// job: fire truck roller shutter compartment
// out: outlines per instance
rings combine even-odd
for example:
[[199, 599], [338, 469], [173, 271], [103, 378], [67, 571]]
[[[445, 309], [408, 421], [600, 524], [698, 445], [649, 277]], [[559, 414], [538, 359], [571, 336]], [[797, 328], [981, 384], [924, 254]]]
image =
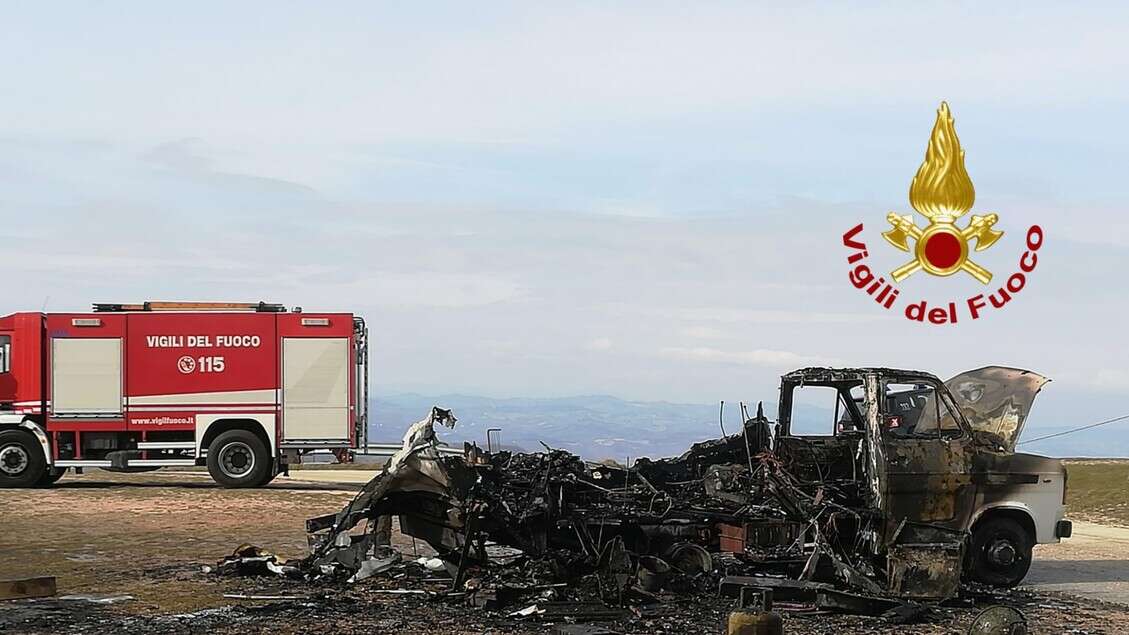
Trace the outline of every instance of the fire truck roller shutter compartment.
[[350, 432], [349, 381], [350, 358], [349, 339], [343, 337], [293, 338], [287, 337], [282, 339], [283, 421], [283, 441], [302, 441], [323, 440], [348, 442]]
[[56, 337], [52, 339], [51, 359], [52, 397], [52, 408], [55, 415], [82, 414], [119, 414], [122, 410], [122, 344], [120, 338], [78, 338]]
[[[192, 429], [191, 419], [197, 414], [221, 411], [238, 414], [273, 413], [277, 410], [278, 358], [275, 313], [155, 313], [128, 314], [129, 335], [127, 339], [127, 379], [131, 428], [138, 430], [177, 427]], [[156, 425], [164, 419], [189, 422]], [[273, 429], [264, 431], [273, 436]]]

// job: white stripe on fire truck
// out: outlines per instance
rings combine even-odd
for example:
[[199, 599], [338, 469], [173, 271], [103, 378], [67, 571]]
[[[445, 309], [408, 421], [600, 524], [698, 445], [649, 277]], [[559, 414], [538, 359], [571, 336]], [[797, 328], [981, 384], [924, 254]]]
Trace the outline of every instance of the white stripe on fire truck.
[[209, 392], [170, 394], [135, 396], [127, 397], [129, 406], [147, 405], [192, 404], [210, 404], [241, 405], [271, 403], [277, 402], [277, 389], [263, 389], [261, 390], [252, 390]]
[[128, 408], [128, 412], [181, 412], [185, 411], [202, 412], [206, 411], [227, 412], [268, 412], [277, 410], [279, 406], [275, 404], [269, 404], [254, 406], [225, 406], [221, 405], [215, 406], [203, 404], [195, 404], [190, 406], [163, 406], [155, 407], [151, 406], [139, 407], [132, 406]]

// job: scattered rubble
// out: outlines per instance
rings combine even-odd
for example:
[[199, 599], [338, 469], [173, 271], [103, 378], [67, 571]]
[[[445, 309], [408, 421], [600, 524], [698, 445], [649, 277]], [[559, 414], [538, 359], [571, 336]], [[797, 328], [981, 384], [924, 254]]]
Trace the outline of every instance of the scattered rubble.
[[69, 594], [67, 595], [58, 596], [58, 600], [63, 601], [85, 602], [94, 604], [105, 605], [115, 604], [125, 602], [131, 602], [137, 600], [134, 596], [127, 594]]
[[[969, 536], [975, 514], [992, 509], [999, 497], [1061, 493], [1062, 465], [1048, 459], [1014, 453], [1014, 444], [1033, 399], [1047, 379], [1027, 370], [990, 367], [962, 374], [946, 384], [928, 373], [890, 369], [802, 369], [782, 377], [779, 420], [773, 426], [759, 406], [737, 434], [697, 443], [678, 458], [638, 460], [632, 465], [587, 462], [572, 453], [548, 447], [537, 453], [491, 452], [465, 443], [463, 455], [440, 455], [434, 425], [455, 426], [452, 412], [435, 406], [426, 418], [411, 426], [386, 467], [340, 512], [307, 520], [310, 556], [281, 565], [257, 549], [244, 546], [218, 566], [221, 573], [270, 572], [310, 580], [345, 580], [350, 583], [379, 575], [399, 585], [383, 591], [459, 602], [519, 620], [558, 623], [618, 622], [629, 615], [665, 615], [686, 601], [700, 604], [702, 598], [779, 598], [781, 610], [862, 615], [893, 625], [937, 620], [935, 607], [969, 601], [961, 582], [970, 577], [999, 586], [1014, 586], [1028, 571], [1031, 543], [1012, 517], [991, 517], [998, 527]], [[831, 436], [801, 436], [790, 433], [793, 392], [808, 386], [821, 387], [836, 396]], [[436, 558], [406, 562], [390, 543], [394, 519], [403, 534], [428, 543]], [[1054, 536], [1069, 535], [1070, 524], [1058, 513], [1037, 522], [1054, 523]], [[747, 619], [769, 619], [768, 600]]]
[[[775, 596], [783, 610], [834, 612], [874, 616], [891, 625], [936, 620], [931, 604], [958, 597], [965, 534], [935, 525], [903, 520], [887, 540], [881, 539], [882, 514], [870, 505], [865, 479], [802, 478], [782, 456], [772, 453], [770, 425], [760, 408], [738, 434], [696, 444], [677, 459], [639, 460], [632, 466], [587, 462], [565, 451], [549, 448], [537, 453], [487, 452], [469, 443], [462, 456], [440, 455], [434, 425], [455, 426], [453, 413], [437, 407], [404, 434], [401, 450], [340, 512], [307, 520], [311, 553], [306, 559], [281, 563], [259, 548], [243, 545], [216, 566], [217, 573], [233, 575], [280, 575], [304, 579], [355, 582], [378, 575], [398, 585], [373, 592], [455, 601], [520, 620], [559, 623], [615, 622], [626, 617], [667, 613], [685, 598], [735, 598], [752, 588]], [[394, 517], [403, 533], [427, 542], [438, 556], [406, 560], [390, 546]]]

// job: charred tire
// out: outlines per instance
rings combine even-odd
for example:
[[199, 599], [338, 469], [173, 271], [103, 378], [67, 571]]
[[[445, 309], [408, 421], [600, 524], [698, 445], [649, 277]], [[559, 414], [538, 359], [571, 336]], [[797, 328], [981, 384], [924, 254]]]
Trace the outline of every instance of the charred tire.
[[266, 447], [257, 435], [247, 430], [236, 429], [224, 432], [217, 436], [208, 447], [207, 466], [210, 474], [217, 483], [226, 488], [249, 488], [258, 487], [272, 479], [273, 467], [271, 457]]
[[0, 488], [23, 488], [35, 486], [47, 469], [46, 461], [39, 443], [33, 435], [22, 430], [2, 430], [0, 434]]
[[52, 486], [69, 470], [66, 468], [47, 468], [44, 473], [35, 484], [35, 486], [43, 488]]
[[1013, 587], [1020, 583], [1026, 575], [1031, 564], [1034, 538], [1017, 520], [1006, 517], [995, 517], [979, 523], [973, 532], [970, 543], [970, 556], [971, 576], [973, 580], [998, 587]]

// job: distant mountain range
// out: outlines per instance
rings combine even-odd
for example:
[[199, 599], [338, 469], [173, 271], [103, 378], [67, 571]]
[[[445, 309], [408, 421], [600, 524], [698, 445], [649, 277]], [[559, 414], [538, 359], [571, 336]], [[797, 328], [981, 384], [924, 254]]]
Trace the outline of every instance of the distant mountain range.
[[[494, 398], [454, 394], [431, 396], [409, 393], [376, 397], [372, 404], [370, 438], [374, 442], [398, 442], [407, 426], [427, 415], [433, 405], [452, 409], [459, 420], [455, 430], [440, 429], [441, 439], [455, 447], [469, 440], [485, 447], [487, 429], [500, 428], [503, 447], [528, 451], [541, 450], [542, 444], [567, 450], [593, 460], [610, 458], [622, 461], [628, 458], [675, 456], [687, 450], [691, 443], [720, 436], [717, 405], [629, 401], [602, 395], [555, 398]], [[1113, 425], [1028, 444], [1021, 443], [1020, 450], [1059, 457], [1129, 457], [1129, 432]], [[833, 413], [826, 409], [802, 406], [796, 412], [797, 423], [809, 429], [829, 429]], [[1021, 440], [1028, 440], [1069, 429], [1092, 421], [1070, 418], [1070, 425], [1029, 425]], [[1066, 406], [1083, 403], [1063, 395], [1058, 406], [1048, 402], [1043, 421], [1065, 421]], [[734, 433], [741, 423], [737, 404], [726, 404], [725, 420], [726, 432]], [[776, 403], [765, 402], [766, 416], [776, 420]], [[1032, 418], [1041, 413], [1037, 402]], [[755, 413], [756, 403], [749, 407]]]
[[[441, 439], [454, 446], [472, 440], [485, 448], [488, 428], [500, 428], [502, 446], [527, 451], [541, 450], [543, 445], [567, 450], [589, 459], [613, 458], [622, 462], [628, 458], [678, 456], [694, 442], [721, 436], [718, 405], [684, 404], [628, 401], [609, 396], [581, 396], [558, 398], [515, 398], [501, 399], [464, 395], [427, 396], [416, 394], [398, 394], [376, 398], [372, 403], [370, 437], [373, 442], [398, 441], [409, 425], [427, 415], [433, 405], [452, 409], [459, 422], [454, 430], [439, 429]], [[796, 417], [802, 421], [825, 422], [830, 431], [833, 414], [830, 410], [800, 406]], [[740, 429], [741, 422], [738, 404], [725, 404], [725, 430], [731, 434]], [[776, 404], [765, 402], [765, 413], [771, 420], [776, 418]], [[750, 404], [750, 414], [755, 414], [756, 404]]]

